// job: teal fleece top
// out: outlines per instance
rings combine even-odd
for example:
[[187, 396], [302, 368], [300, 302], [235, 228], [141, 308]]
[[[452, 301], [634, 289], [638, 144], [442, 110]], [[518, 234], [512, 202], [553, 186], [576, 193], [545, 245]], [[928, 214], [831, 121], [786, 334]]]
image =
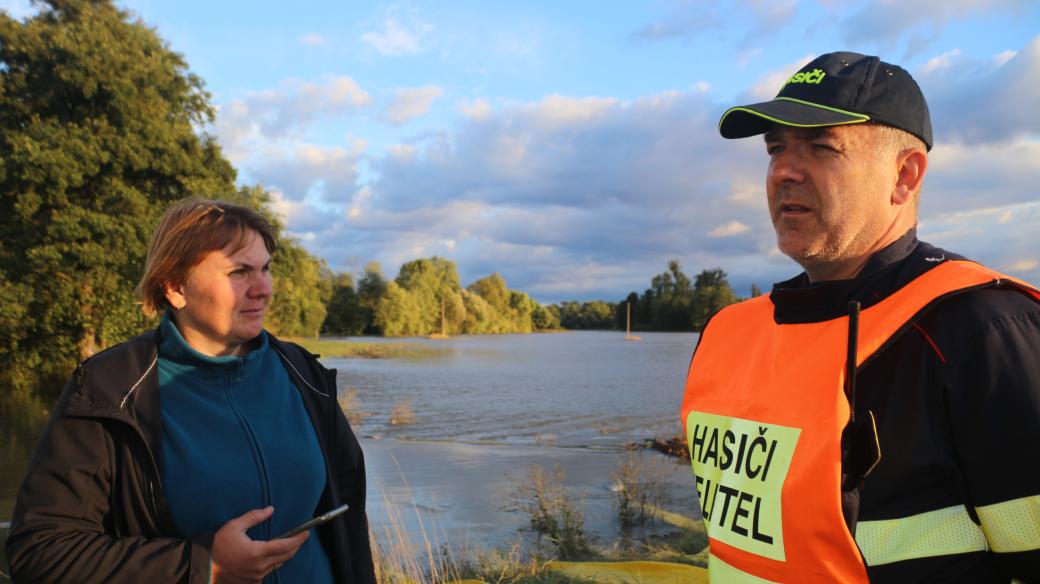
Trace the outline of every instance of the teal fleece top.
[[[184, 536], [216, 531], [228, 521], [254, 509], [275, 506], [272, 518], [246, 531], [253, 540], [269, 540], [326, 510], [316, 508], [326, 483], [326, 471], [317, 437], [300, 397], [276, 351], [269, 345], [266, 331], [259, 336], [259, 346], [243, 356], [209, 357], [189, 347], [168, 313], [162, 318], [158, 365], [162, 423], [162, 473], [165, 495], [177, 526]], [[315, 531], [290, 561], [264, 579], [264, 583], [333, 583], [332, 568]]]

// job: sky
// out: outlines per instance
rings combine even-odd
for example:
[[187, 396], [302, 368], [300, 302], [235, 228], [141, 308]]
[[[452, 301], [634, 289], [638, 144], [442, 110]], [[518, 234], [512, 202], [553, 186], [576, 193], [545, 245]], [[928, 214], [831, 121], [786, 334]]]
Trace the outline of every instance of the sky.
[[[419, 2], [118, 0], [118, 4], [156, 30], [204, 81], [219, 114], [211, 128], [244, 184], [267, 187], [291, 234], [335, 271], [358, 273], [368, 261], [379, 261], [390, 278], [406, 260], [437, 255], [457, 262], [463, 286], [494, 271], [541, 302], [600, 299], [614, 301], [644, 289], [675, 258], [689, 276], [716, 266], [726, 271], [737, 294], [748, 295], [753, 283], [764, 289], [802, 270], [778, 251], [765, 204], [766, 151], [760, 139], [724, 140], [717, 133], [718, 118], [728, 107], [770, 99], [796, 69], [821, 53], [844, 49], [877, 56], [908, 69], [921, 86], [931, 109], [936, 136], [921, 202], [919, 238], [1035, 283], [1040, 280], [1040, 3], [1033, 0], [837, 0], [457, 1]], [[0, 0], [0, 7], [19, 17], [34, 11], [24, 0]]]

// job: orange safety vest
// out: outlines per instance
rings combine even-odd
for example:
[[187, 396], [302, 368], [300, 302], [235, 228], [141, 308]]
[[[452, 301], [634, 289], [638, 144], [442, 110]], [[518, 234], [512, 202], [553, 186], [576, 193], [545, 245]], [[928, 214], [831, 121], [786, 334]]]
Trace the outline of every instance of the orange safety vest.
[[[726, 308], [711, 318], [691, 361], [682, 408], [682, 417], [702, 511], [710, 541], [709, 572], [713, 584], [732, 582], [832, 583], [869, 582], [864, 561], [843, 517], [841, 502], [841, 435], [851, 416], [844, 390], [849, 320], [847, 316], [819, 323], [775, 325], [770, 297], [762, 296]], [[941, 298], [962, 291], [1008, 283], [1029, 287], [969, 261], [949, 261], [936, 266], [884, 300], [860, 312], [856, 366], [863, 363], [915, 320], [916, 316]]]

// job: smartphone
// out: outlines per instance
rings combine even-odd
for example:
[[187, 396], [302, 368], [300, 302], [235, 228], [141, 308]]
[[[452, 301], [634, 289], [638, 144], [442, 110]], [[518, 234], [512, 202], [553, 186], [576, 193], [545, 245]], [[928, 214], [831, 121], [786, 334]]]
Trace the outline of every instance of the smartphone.
[[349, 509], [349, 505], [345, 504], [330, 511], [305, 522], [278, 536], [276, 539], [288, 538], [321, 525], [331, 520], [345, 512]]

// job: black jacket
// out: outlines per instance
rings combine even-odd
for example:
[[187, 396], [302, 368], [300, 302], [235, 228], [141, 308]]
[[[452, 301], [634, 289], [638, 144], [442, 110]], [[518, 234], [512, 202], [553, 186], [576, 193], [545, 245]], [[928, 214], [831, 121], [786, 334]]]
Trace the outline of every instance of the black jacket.
[[[868, 409], [876, 414], [882, 462], [860, 484], [858, 522], [893, 520], [962, 504], [978, 524], [977, 507], [1040, 497], [1040, 389], [1040, 304], [1013, 287], [992, 286], [951, 295], [928, 307], [888, 345], [859, 367], [857, 374], [856, 409], [860, 418]], [[786, 324], [817, 322], [845, 315], [849, 301], [858, 301], [867, 309], [942, 262], [964, 258], [917, 240], [913, 231], [875, 255], [855, 279], [811, 284], [804, 274], [775, 286], [771, 295], [775, 306], [774, 320]], [[985, 551], [920, 558], [867, 567], [872, 582], [1007, 582], [1013, 577], [1024, 582], [1040, 581], [1040, 540], [1032, 548], [1008, 554]], [[1025, 529], [1040, 530], [1037, 517], [1021, 516]]]
[[[209, 583], [212, 533], [186, 538], [177, 528], [163, 494], [161, 468], [162, 436], [157, 364], [159, 330], [146, 333], [83, 361], [61, 394], [19, 490], [6, 549], [14, 582], [122, 583]], [[315, 427], [328, 472], [318, 509], [330, 509], [349, 502], [350, 511], [319, 529], [319, 538], [332, 564], [336, 582], [366, 584], [375, 582], [365, 509], [366, 481], [362, 451], [336, 399], [335, 374], [298, 346], [271, 337], [269, 342], [281, 357]]]

